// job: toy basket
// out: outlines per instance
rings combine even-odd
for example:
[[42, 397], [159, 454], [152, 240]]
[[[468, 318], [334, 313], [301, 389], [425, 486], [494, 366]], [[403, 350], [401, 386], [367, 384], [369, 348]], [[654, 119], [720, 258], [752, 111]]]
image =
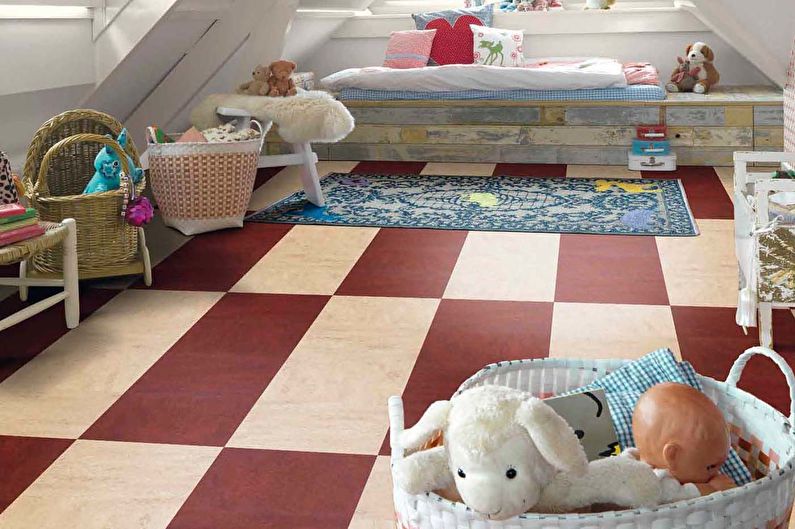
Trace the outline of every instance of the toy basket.
[[[704, 391], [722, 410], [730, 426], [733, 445], [756, 479], [745, 486], [699, 498], [665, 505], [655, 508], [584, 514], [547, 515], [527, 514], [504, 521], [482, 520], [464, 505], [446, 500], [435, 494], [410, 495], [393, 485], [398, 527], [402, 529], [731, 529], [783, 529], [788, 528], [794, 494], [795, 421], [795, 404], [791, 404], [789, 419], [767, 404], [736, 387], [747, 361], [755, 355], [764, 355], [773, 360], [783, 372], [789, 385], [791, 398], [795, 398], [795, 376], [786, 361], [773, 351], [762, 347], [754, 347], [744, 352], [735, 362], [725, 382], [699, 376]], [[626, 360], [589, 360], [537, 359], [505, 362], [489, 365], [462, 384], [458, 391], [481, 385], [495, 384], [521, 389], [543, 398], [580, 387], [619, 368]], [[393, 463], [404, 455], [398, 441], [403, 425], [403, 410], [401, 397], [392, 397], [389, 402], [392, 456]]]
[[243, 226], [243, 220], [252, 194], [260, 154], [265, 137], [262, 125], [253, 119], [261, 138], [237, 142], [215, 143], [149, 143], [149, 167], [153, 192], [165, 223], [186, 235], [191, 235], [226, 228]]
[[[151, 267], [142, 229], [127, 224], [120, 216], [124, 195], [122, 190], [83, 195], [82, 191], [94, 173], [94, 159], [101, 148], [106, 145], [119, 155], [122, 168], [127, 172], [127, 159], [118, 143], [104, 136], [117, 137], [123, 127], [118, 121], [105, 113], [86, 109], [67, 111], [54, 117], [41, 126], [30, 144], [23, 173], [23, 183], [30, 206], [37, 209], [41, 220], [58, 223], [67, 218], [75, 218], [78, 235], [77, 249], [80, 279], [143, 273], [147, 285], [151, 285]], [[62, 273], [62, 251], [60, 247], [38, 253], [34, 258], [31, 275], [59, 277]], [[131, 137], [126, 151], [132, 158], [135, 165], [140, 166], [140, 159]], [[145, 178], [135, 186], [139, 193], [145, 188]]]

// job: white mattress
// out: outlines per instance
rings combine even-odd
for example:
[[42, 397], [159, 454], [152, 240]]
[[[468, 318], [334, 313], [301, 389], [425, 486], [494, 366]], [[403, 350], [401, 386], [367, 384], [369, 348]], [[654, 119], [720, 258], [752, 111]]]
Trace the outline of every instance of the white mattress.
[[374, 90], [437, 91], [468, 90], [538, 90], [561, 89], [565, 90], [626, 87], [627, 83], [623, 65], [614, 59], [600, 58], [546, 58], [528, 60], [524, 67], [502, 67], [471, 64], [436, 66], [407, 69], [396, 69], [380, 67], [351, 68], [329, 75], [321, 80], [322, 87], [332, 91], [337, 91], [347, 88]]

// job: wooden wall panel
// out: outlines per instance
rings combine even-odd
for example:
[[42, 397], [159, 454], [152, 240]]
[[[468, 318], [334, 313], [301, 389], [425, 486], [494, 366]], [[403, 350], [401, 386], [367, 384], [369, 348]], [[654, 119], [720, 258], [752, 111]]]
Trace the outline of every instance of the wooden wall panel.
[[725, 117], [725, 107], [719, 106], [672, 106], [665, 109], [665, 119], [667, 125], [676, 126], [724, 126], [726, 122]]
[[625, 125], [656, 124], [660, 123], [660, 107], [654, 106], [644, 107], [622, 106], [607, 106], [603, 107], [568, 107], [565, 111], [565, 125]]
[[541, 110], [537, 107], [478, 107], [474, 106], [448, 107], [353, 107], [349, 109], [358, 123], [365, 124], [382, 124], [393, 125], [416, 124], [535, 124], [540, 122]]
[[783, 126], [783, 108], [780, 104], [779, 106], [758, 106], [754, 107], [754, 125], [759, 126]]

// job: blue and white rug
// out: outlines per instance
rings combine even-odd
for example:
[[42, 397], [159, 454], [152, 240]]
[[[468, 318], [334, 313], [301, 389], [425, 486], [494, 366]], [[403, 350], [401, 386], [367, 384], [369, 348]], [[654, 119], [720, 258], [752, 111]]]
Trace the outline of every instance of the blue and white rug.
[[658, 236], [695, 236], [698, 232], [680, 180], [497, 177], [474, 176], [389, 175], [334, 173], [321, 180], [327, 203], [324, 207], [317, 207], [307, 201], [303, 192], [298, 192], [275, 204], [250, 216], [247, 220], [256, 222], [387, 227], [401, 227], [490, 231], [645, 235]]

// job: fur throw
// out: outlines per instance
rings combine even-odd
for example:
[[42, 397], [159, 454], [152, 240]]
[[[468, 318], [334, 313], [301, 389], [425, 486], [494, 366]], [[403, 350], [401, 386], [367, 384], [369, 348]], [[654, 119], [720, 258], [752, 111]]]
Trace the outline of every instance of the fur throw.
[[217, 107], [227, 107], [243, 109], [251, 113], [252, 117], [264, 123], [272, 122], [277, 123], [280, 137], [288, 143], [334, 143], [346, 137], [354, 129], [354, 119], [346, 107], [326, 92], [318, 91], [303, 91], [292, 97], [274, 98], [232, 94], [214, 94], [209, 96], [191, 112], [191, 123], [200, 130], [217, 126], [223, 123], [216, 113]]

